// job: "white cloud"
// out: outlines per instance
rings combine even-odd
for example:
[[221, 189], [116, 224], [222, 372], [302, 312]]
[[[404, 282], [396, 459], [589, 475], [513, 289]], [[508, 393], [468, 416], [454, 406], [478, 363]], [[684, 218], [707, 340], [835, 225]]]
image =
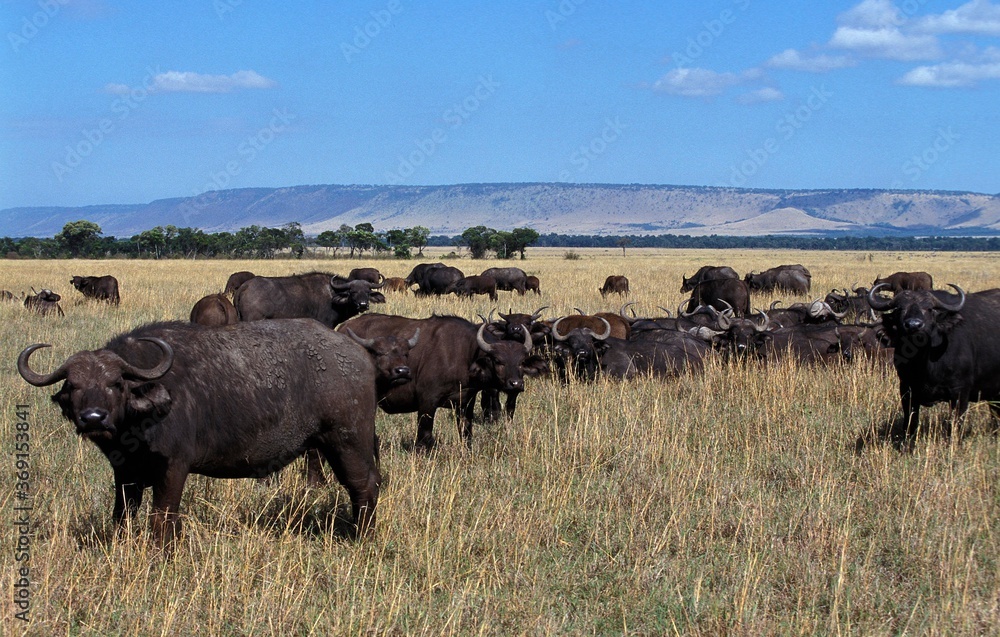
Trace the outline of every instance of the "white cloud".
[[833, 56], [821, 54], [808, 57], [794, 49], [788, 49], [769, 59], [764, 65], [774, 68], [786, 69], [814, 73], [824, 73], [832, 70], [854, 66], [856, 62], [848, 56]]
[[917, 28], [922, 31], [930, 33], [963, 33], [996, 36], [1000, 36], [1000, 5], [994, 5], [988, 0], [973, 0], [955, 9], [946, 11], [939, 15], [926, 16], [918, 21]]
[[830, 40], [829, 46], [848, 50], [864, 56], [905, 61], [927, 60], [939, 58], [941, 53], [937, 38], [928, 34], [916, 34], [905, 32], [900, 27], [906, 24], [907, 20], [891, 0], [865, 0], [838, 17], [838, 26]]
[[[170, 71], [156, 74], [149, 78], [144, 88], [150, 92], [163, 92], [226, 93], [246, 89], [267, 89], [277, 87], [276, 82], [259, 74], [254, 71], [239, 71], [230, 75], [213, 75], [190, 72]], [[133, 88], [123, 84], [107, 84], [104, 91], [115, 94], [128, 94]]]
[[783, 100], [785, 96], [780, 90], [770, 87], [763, 88], [741, 95], [736, 99], [739, 103], [747, 105], [768, 102], [779, 101]]
[[902, 85], [938, 88], [971, 88], [976, 86], [980, 81], [1000, 79], [1000, 62], [986, 63], [949, 62], [935, 65], [917, 67], [905, 74], [898, 82]]
[[727, 89], [759, 78], [761, 74], [758, 70], [752, 69], [739, 74], [727, 72], [721, 73], [702, 68], [678, 68], [672, 70], [654, 83], [651, 88], [655, 91], [684, 97], [701, 98], [715, 97], [723, 93]]

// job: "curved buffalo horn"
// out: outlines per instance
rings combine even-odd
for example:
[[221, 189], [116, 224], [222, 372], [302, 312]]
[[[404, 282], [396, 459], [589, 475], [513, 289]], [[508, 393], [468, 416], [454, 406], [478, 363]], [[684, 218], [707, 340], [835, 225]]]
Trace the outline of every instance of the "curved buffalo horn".
[[68, 373], [68, 369], [65, 362], [53, 372], [47, 375], [39, 374], [30, 369], [28, 361], [31, 354], [38, 349], [52, 347], [48, 344], [34, 344], [24, 349], [20, 354], [17, 361], [17, 369], [19, 373], [25, 381], [34, 386], [39, 387], [48, 386], [65, 379]]
[[555, 321], [552, 326], [551, 329], [552, 336], [558, 341], [565, 341], [568, 336], [566, 335], [561, 335], [558, 330], [558, 324], [566, 317], [561, 317]]
[[524, 345], [526, 352], [530, 354], [532, 351], [534, 344], [531, 334], [528, 329], [523, 330], [524, 334]]
[[952, 312], [958, 312], [963, 308], [966, 300], [966, 294], [963, 289], [956, 285], [951, 283], [947, 284], [954, 289], [960, 297], [956, 304], [951, 304], [940, 301], [935, 296], [935, 306], [941, 309]]
[[493, 346], [484, 340], [483, 333], [486, 326], [484, 322], [479, 328], [477, 332], [477, 343], [480, 348], [484, 351], [488, 353], [493, 351]]
[[330, 285], [333, 289], [340, 290], [348, 289], [350, 285], [350, 281], [344, 279], [338, 275], [334, 275], [331, 279]]
[[406, 342], [411, 349], [415, 347], [418, 341], [420, 330], [419, 326], [415, 331], [413, 336]]
[[870, 306], [874, 310], [882, 312], [887, 311], [893, 307], [893, 300], [886, 300], [876, 296], [876, 292], [881, 288], [888, 287], [889, 283], [879, 283], [870, 289], [867, 295], [867, 299]]
[[723, 313], [719, 313], [716, 317], [717, 324], [722, 331], [726, 331], [730, 328], [731, 324], [730, 317]]
[[769, 308], [772, 311], [776, 309], [778, 305], [782, 304], [784, 302], [780, 299], [777, 299], [772, 302]]
[[575, 310], [581, 315], [587, 315], [587, 313], [581, 309], [577, 307], [574, 307]]
[[155, 367], [148, 369], [137, 368], [123, 360], [122, 369], [122, 375], [139, 380], [154, 380], [160, 378], [171, 368], [174, 358], [174, 353], [170, 345], [160, 338], [152, 337], [141, 337], [137, 340], [147, 341], [156, 345], [160, 348], [164, 355], [163, 359]]
[[678, 315], [684, 317], [688, 317], [697, 314], [701, 310], [702, 306], [700, 305], [690, 312], [686, 312], [682, 309], [685, 304], [690, 304], [691, 299], [690, 298], [681, 302], [678, 308]]
[[364, 338], [360, 337], [353, 332], [350, 327], [345, 327], [344, 330], [347, 335], [353, 340], [359, 344], [367, 349], [371, 349], [374, 345], [374, 338]]
[[843, 319], [847, 315], [848, 311], [846, 309], [842, 312], [839, 313], [834, 310], [830, 304], [824, 301], [824, 306], [827, 312], [828, 312], [833, 316], [838, 319]]
[[541, 315], [542, 311], [548, 308], [550, 306], [543, 306], [539, 308], [531, 315], [531, 318], [532, 322], [537, 320]]
[[[626, 315], [625, 310], [630, 306], [635, 306], [635, 301], [629, 301], [622, 305], [619, 311], [620, 316], [627, 321], [632, 320]], [[635, 317], [635, 313], [633, 309], [633, 318]]]
[[[484, 319], [485, 324], [486, 323], [493, 323], [493, 315], [496, 310], [496, 308], [492, 308], [490, 312], [488, 318], [489, 319]], [[501, 318], [503, 318], [506, 322], [507, 318], [502, 314], [500, 314]]]
[[664, 312], [667, 318], [672, 318], [672, 314], [670, 310], [661, 306], [657, 306], [660, 310]]
[[[735, 311], [732, 305], [723, 299], [718, 299], [720, 303], [724, 304], [728, 307], [721, 312], [730, 316], [734, 316]], [[708, 307], [712, 307], [711, 305]]]
[[371, 290], [376, 290], [381, 289], [384, 285], [384, 278], [383, 276], [383, 281], [381, 281], [377, 284], [372, 284], [368, 281], [370, 289]]
[[602, 317], [595, 317], [605, 324], [605, 329], [603, 334], [598, 334], [593, 332], [592, 330], [587, 330], [591, 332], [591, 336], [596, 340], [606, 340], [611, 334], [611, 325], [607, 320]]
[[770, 319], [768, 315], [764, 311], [759, 309], [758, 312], [763, 319], [763, 323], [759, 325], [755, 324], [755, 330], [758, 332], [763, 332], [767, 330], [770, 324]]
[[812, 317], [818, 317], [824, 315], [824, 302], [818, 299], [809, 304], [808, 310], [808, 314]]

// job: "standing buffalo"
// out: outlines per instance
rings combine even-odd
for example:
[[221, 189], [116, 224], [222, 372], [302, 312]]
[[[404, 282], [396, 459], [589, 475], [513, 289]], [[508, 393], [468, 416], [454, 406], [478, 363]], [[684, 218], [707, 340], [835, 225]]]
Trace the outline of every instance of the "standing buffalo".
[[433, 295], [438, 296], [451, 293], [458, 281], [462, 279], [464, 275], [462, 271], [455, 267], [442, 265], [442, 266], [427, 269], [417, 281], [419, 287], [415, 293], [419, 296]]
[[30, 369], [29, 357], [45, 344], [31, 345], [22, 351], [17, 362], [18, 372], [28, 383], [39, 387], [65, 381], [53, 398], [79, 435], [94, 442], [112, 464], [115, 480], [114, 520], [120, 525], [138, 512], [145, 488], [153, 487], [152, 531], [156, 540], [163, 546], [180, 532], [179, 506], [185, 481], [190, 473], [220, 478], [239, 478], [269, 475], [311, 448], [320, 449], [349, 493], [359, 532], [372, 527], [381, 479], [375, 458], [375, 369], [368, 354], [348, 337], [331, 331], [311, 319], [238, 324], [225, 329], [208, 329], [187, 323], [154, 323], [116, 337], [100, 350], [77, 352], [51, 373], [41, 374]]
[[711, 306], [720, 311], [731, 309], [736, 316], [741, 317], [750, 313], [750, 294], [747, 285], [739, 279], [725, 278], [718, 278], [705, 280], [695, 285], [686, 309], [687, 313], [694, 313], [699, 306]]
[[223, 294], [225, 294], [233, 296], [238, 288], [247, 281], [254, 278], [255, 274], [249, 271], [241, 271], [231, 274], [227, 281]]
[[425, 279], [427, 273], [431, 270], [441, 267], [445, 267], [444, 263], [439, 262], [437, 263], [422, 263], [415, 266], [404, 280], [408, 288], [415, 284], [416, 284], [422, 288], [421, 281]]
[[417, 447], [426, 450], [434, 446], [433, 425], [437, 408], [449, 407], [454, 410], [461, 437], [471, 446], [473, 409], [476, 395], [482, 389], [495, 389], [507, 395], [508, 416], [513, 416], [517, 397], [524, 389], [524, 377], [537, 375], [548, 370], [545, 361], [531, 353], [531, 339], [526, 337], [523, 342], [503, 341], [491, 343], [484, 338], [485, 324], [478, 326], [460, 317], [440, 316], [418, 319], [378, 314], [368, 314], [355, 318], [341, 329], [349, 328], [361, 338], [390, 335], [411, 338], [419, 329], [419, 341], [410, 351], [408, 359], [413, 378], [412, 382], [391, 388], [379, 401], [379, 406], [387, 413], [418, 413]]
[[404, 278], [398, 277], [389, 277], [384, 279], [381, 289], [385, 292], [406, 292], [409, 288]]
[[619, 275], [609, 275], [606, 279], [599, 291], [603, 297], [610, 293], [615, 293], [624, 296], [629, 294], [629, 281], [625, 276]]
[[873, 287], [883, 284], [886, 288], [895, 293], [904, 290], [925, 290], [929, 291], [933, 289], [933, 280], [931, 275], [926, 272], [919, 271], [915, 272], [897, 272], [884, 278], [879, 275], [873, 283]]
[[760, 273], [746, 273], [744, 280], [750, 290], [754, 292], [772, 292], [776, 291], [802, 295], [807, 294], [811, 286], [811, 274], [803, 265], [783, 265], [772, 268]]
[[385, 298], [378, 290], [378, 286], [362, 280], [349, 281], [341, 277], [324, 273], [315, 272], [306, 274], [277, 277], [254, 277], [238, 288], [234, 301], [241, 321], [251, 321], [276, 318], [314, 318], [330, 328], [368, 309], [370, 302], [385, 303]]
[[[57, 314], [62, 317], [66, 316], [58, 302], [62, 296], [48, 289], [42, 289], [41, 291], [24, 298], [24, 307], [43, 316], [50, 314]], [[35, 288], [32, 288], [33, 293]]]
[[489, 299], [495, 301], [498, 299], [497, 290], [497, 284], [496, 280], [489, 276], [483, 275], [474, 275], [464, 277], [455, 282], [452, 287], [452, 292], [460, 297], [471, 297], [475, 295], [487, 295]]
[[682, 285], [680, 289], [681, 293], [689, 292], [693, 291], [695, 287], [704, 281], [726, 278], [739, 279], [739, 275], [733, 268], [726, 266], [710, 266], [706, 265], [701, 267], [693, 276], [689, 278], [682, 276]]
[[899, 378], [899, 389], [903, 412], [901, 421], [897, 421], [890, 432], [893, 441], [899, 443], [909, 439], [917, 430], [920, 406], [929, 406], [941, 401], [949, 401], [956, 421], [960, 420], [971, 402], [989, 401], [992, 414], [997, 419], [1000, 415], [1000, 347], [1000, 341], [995, 337], [996, 321], [1000, 313], [1000, 288], [967, 294], [957, 286], [949, 283], [958, 295], [952, 295], [941, 291], [901, 290], [891, 300], [876, 296], [876, 291], [889, 285], [884, 283], [873, 287], [867, 296], [871, 307], [882, 314], [882, 324], [885, 336], [894, 350], [893, 363]]
[[383, 282], [385, 278], [376, 267], [364, 267], [362, 268], [355, 268], [350, 271], [347, 278], [349, 280], [360, 280], [367, 281], [377, 286]]
[[496, 280], [497, 290], [506, 291], [516, 291], [521, 295], [525, 294], [527, 287], [527, 276], [525, 272], [519, 268], [513, 267], [508, 267], [498, 268], [494, 267], [483, 270], [482, 275], [491, 277]]
[[190, 322], [204, 326], [216, 327], [234, 324], [238, 322], [238, 314], [236, 308], [225, 294], [212, 294], [202, 298], [193, 306], [190, 316]]
[[73, 276], [70, 283], [87, 298], [92, 298], [106, 301], [111, 304], [118, 305], [120, 302], [119, 287], [117, 279], [114, 276], [108, 275], [102, 276]]
[[532, 291], [538, 295], [540, 295], [540, 281], [538, 277], [533, 275], [527, 275], [525, 283], [526, 287], [526, 291], [528, 290]]

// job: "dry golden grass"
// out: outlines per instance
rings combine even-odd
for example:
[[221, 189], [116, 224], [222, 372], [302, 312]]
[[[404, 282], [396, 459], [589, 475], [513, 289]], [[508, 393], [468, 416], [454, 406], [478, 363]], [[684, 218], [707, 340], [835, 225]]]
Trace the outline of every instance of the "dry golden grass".
[[[79, 441], [47, 397], [52, 391], [30, 387], [17, 376], [13, 362], [26, 344], [52, 342], [32, 363], [46, 370], [77, 350], [99, 347], [113, 335], [150, 320], [185, 319], [198, 297], [221, 289], [229, 273], [242, 269], [270, 275], [319, 269], [344, 273], [356, 262], [143, 261], [0, 261], [0, 289], [52, 288], [63, 294], [64, 319], [30, 317], [19, 304], [1, 305], [0, 413], [5, 420], [0, 505], [7, 520], [13, 518], [15, 404], [29, 404], [31, 415], [31, 484], [34, 494], [30, 624], [14, 619], [15, 529], [6, 523], [2, 532], [2, 634], [177, 635], [843, 634], [1000, 634], [1000, 450], [996, 436], [982, 434], [989, 417], [981, 404], [969, 413], [973, 435], [961, 443], [925, 439], [908, 455], [879, 445], [854, 455], [854, 439], [898, 409], [893, 370], [863, 365], [814, 369], [793, 365], [730, 367], [711, 360], [702, 376], [562, 386], [546, 378], [531, 381], [513, 423], [476, 427], [474, 448], [466, 451], [448, 414], [437, 414], [438, 450], [428, 458], [403, 450], [416, 431], [413, 415], [378, 416], [384, 473], [377, 533], [361, 543], [343, 539], [346, 493], [339, 485], [308, 491], [294, 466], [272, 485], [191, 477], [182, 504], [186, 528], [172, 560], [161, 559], [150, 543], [145, 507], [129, 537], [115, 538], [110, 520], [113, 491], [109, 464], [91, 444]], [[617, 310], [622, 301], [596, 293], [606, 274], [627, 274], [641, 315], [678, 306], [680, 277], [707, 263], [728, 264], [740, 271], [800, 262], [811, 270], [816, 294], [901, 269], [931, 271], [939, 286], [952, 281], [971, 291], [1000, 286], [994, 255], [701, 251], [579, 250], [579, 260], [564, 260], [565, 250], [530, 250], [528, 261], [514, 263], [542, 279], [542, 296], [501, 294], [499, 308], [532, 311], [547, 304], [546, 317], [583, 310]], [[452, 312], [470, 319], [493, 308], [485, 297], [426, 299], [391, 294], [384, 311], [413, 316]], [[72, 274], [116, 274], [124, 298], [120, 309], [83, 301], [67, 282]], [[404, 276], [416, 262], [371, 262], [388, 275]], [[489, 265], [462, 259], [454, 263], [469, 274]]]

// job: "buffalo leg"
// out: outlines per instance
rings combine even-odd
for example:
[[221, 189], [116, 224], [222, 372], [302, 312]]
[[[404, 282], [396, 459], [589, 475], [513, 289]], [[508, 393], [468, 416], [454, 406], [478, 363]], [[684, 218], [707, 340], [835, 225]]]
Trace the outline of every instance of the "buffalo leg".
[[352, 511], [358, 535], [362, 536], [374, 529], [377, 502], [381, 477], [375, 465], [375, 455], [349, 444], [323, 444], [319, 447], [337, 479], [347, 490], [352, 503]]
[[188, 467], [169, 464], [163, 474], [153, 485], [153, 508], [151, 524], [154, 539], [159, 546], [168, 548], [173, 541], [181, 533], [181, 522], [179, 516], [179, 507], [184, 485], [189, 472]]
[[323, 473], [320, 452], [315, 449], [310, 449], [306, 451], [306, 474], [308, 486], [317, 487], [325, 483], [325, 478]]
[[898, 444], [910, 439], [915, 435], [919, 419], [919, 402], [915, 400], [911, 388], [901, 383], [900, 391], [903, 415], [900, 421], [894, 423], [890, 433], [892, 441]]
[[144, 485], [130, 476], [115, 473], [115, 499], [113, 511], [113, 518], [118, 527], [123, 527], [127, 521], [134, 518], [140, 506], [143, 497]]
[[435, 443], [433, 434], [434, 410], [428, 411], [420, 411], [418, 414], [418, 422], [417, 435], [415, 445], [418, 449], [425, 451], [432, 449]]
[[498, 390], [488, 389], [481, 391], [481, 403], [484, 421], [491, 421], [497, 419], [501, 409]]
[[456, 415], [458, 423], [460, 437], [465, 441], [467, 447], [472, 448], [472, 438], [473, 420], [475, 405], [476, 392], [472, 391], [462, 395], [459, 402], [461, 410], [456, 409]]
[[513, 419], [517, 401], [518, 393], [508, 393], [506, 398], [505, 409], [507, 417], [510, 421]]

